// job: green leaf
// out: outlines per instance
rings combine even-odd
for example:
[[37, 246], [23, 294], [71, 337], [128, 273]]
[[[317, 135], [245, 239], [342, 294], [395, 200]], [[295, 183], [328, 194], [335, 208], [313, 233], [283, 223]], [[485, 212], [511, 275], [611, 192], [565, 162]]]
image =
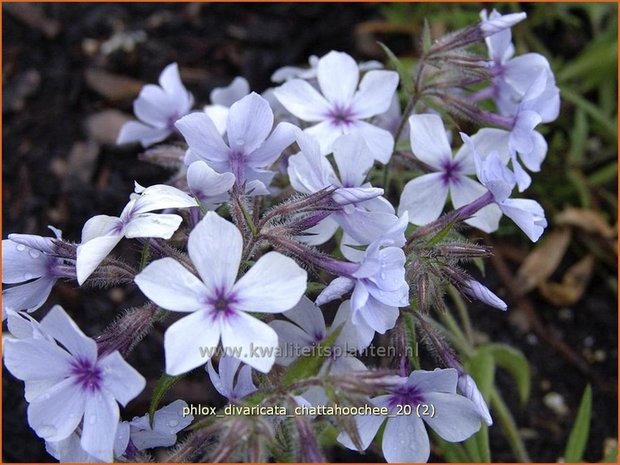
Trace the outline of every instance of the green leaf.
[[496, 343], [490, 344], [484, 346], [485, 350], [489, 351], [493, 357], [497, 366], [507, 371], [511, 374], [517, 385], [520, 400], [522, 404], [526, 403], [529, 397], [531, 386], [531, 380], [530, 367], [528, 362], [524, 355], [518, 350], [505, 344]]
[[574, 424], [569, 436], [565, 452], [565, 462], [571, 463], [583, 461], [583, 454], [588, 440], [592, 409], [592, 394], [590, 385], [588, 385], [584, 391]]
[[413, 365], [414, 369], [419, 370], [420, 366], [417, 347], [417, 340], [414, 317], [411, 313], [406, 313], [402, 316], [404, 316], [405, 331], [406, 339], [409, 350], [412, 355], [411, 361]]
[[[495, 371], [495, 361], [491, 352], [483, 346], [477, 349], [465, 364], [465, 368], [475, 381], [483, 397], [487, 403], [490, 403], [490, 398], [494, 383]], [[488, 463], [490, 462], [490, 449], [487, 425], [483, 424], [479, 432], [465, 441], [464, 445], [473, 461]]]
[[425, 53], [431, 48], [432, 44], [431, 30], [430, 25], [427, 18], [425, 18], [424, 21], [424, 25], [423, 29], [422, 38], [423, 53]]
[[399, 75], [401, 84], [403, 89], [408, 96], [412, 96], [414, 89], [413, 80], [411, 76], [410, 71], [401, 61], [386, 45], [379, 41], [378, 42], [379, 46], [382, 48], [388, 58], [389, 66], [396, 71]]
[[291, 364], [286, 372], [283, 376], [282, 381], [283, 386], [289, 386], [299, 380], [310, 378], [318, 373], [324, 362], [328, 357], [330, 353], [330, 348], [333, 346], [341, 331], [344, 324], [338, 327], [324, 340], [312, 349], [312, 354], [299, 357], [296, 361]]
[[158, 380], [153, 392], [153, 394], [149, 408], [148, 412], [149, 416], [149, 423], [152, 428], [153, 422], [154, 414], [158, 407], [165, 394], [181, 379], [186, 375], [173, 376], [163, 373], [159, 380]]
[[454, 463], [468, 463], [475, 462], [468, 454], [465, 448], [461, 444], [457, 443], [451, 443], [443, 439], [431, 430], [431, 435], [434, 441], [439, 447], [443, 454], [447, 462]]

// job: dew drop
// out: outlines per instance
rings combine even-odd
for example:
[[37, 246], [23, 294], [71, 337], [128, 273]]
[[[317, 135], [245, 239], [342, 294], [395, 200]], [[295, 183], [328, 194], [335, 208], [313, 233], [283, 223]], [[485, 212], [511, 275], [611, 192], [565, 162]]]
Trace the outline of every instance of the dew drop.
[[235, 143], [238, 145], [244, 145], [245, 141], [244, 139], [240, 138], [238, 139], [236, 139]]
[[415, 430], [414, 426], [410, 425], [407, 428], [407, 430], [408, 432], [413, 434], [415, 431]]
[[381, 279], [385, 279], [386, 277], [386, 273], [383, 271], [380, 272], [380, 277]]
[[32, 273], [26, 272], [23, 276], [25, 281], [27, 281], [33, 279], [35, 277]]
[[172, 427], [176, 427], [179, 423], [179, 421], [175, 420], [171, 420], [168, 422], [168, 426], [174, 428]]
[[399, 442], [400, 445], [405, 445], [406, 443], [407, 442], [403, 439], [402, 438]]
[[18, 244], [16, 247], [17, 251], [18, 251], [22, 252], [26, 250], [26, 246], [22, 244]]
[[37, 250], [32, 249], [29, 251], [29, 255], [33, 258], [35, 259], [39, 257], [42, 254]]
[[97, 416], [95, 415], [91, 415], [88, 420], [88, 422], [90, 425], [94, 425], [97, 421]]
[[50, 395], [49, 393], [45, 393], [43, 396], [44, 401], [45, 400], [49, 400], [51, 396]]

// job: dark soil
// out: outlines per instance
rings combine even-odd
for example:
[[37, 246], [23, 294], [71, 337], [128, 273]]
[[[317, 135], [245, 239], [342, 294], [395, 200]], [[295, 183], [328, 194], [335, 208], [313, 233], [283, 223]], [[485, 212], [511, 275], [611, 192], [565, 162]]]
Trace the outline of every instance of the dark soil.
[[[238, 74], [246, 77], [254, 90], [261, 91], [270, 85], [269, 76], [282, 65], [304, 64], [310, 54], [320, 55], [332, 49], [347, 51], [359, 59], [382, 59], [380, 51], [355, 32], [358, 23], [380, 18], [376, 5], [366, 4], [52, 4], [34, 6], [44, 19], [15, 5], [3, 4], [3, 237], [12, 232], [48, 235], [47, 224], [61, 228], [66, 239], [78, 242], [84, 222], [95, 214], [119, 215], [136, 180], [145, 186], [165, 180], [170, 172], [137, 159], [136, 149], [120, 149], [105, 141], [115, 137], [108, 128], [99, 136], [87, 124], [88, 118], [112, 107], [131, 114], [131, 97], [113, 101], [94, 91], [85, 78], [86, 70], [97, 69], [153, 83], [166, 64], [179, 62], [184, 80], [198, 102], [207, 103], [210, 89], [227, 84]], [[527, 407], [520, 408], [512, 380], [500, 372], [499, 385], [523, 432], [533, 461], [556, 461], [562, 454], [583, 389], [590, 382], [593, 388], [594, 412], [586, 460], [601, 460], [604, 439], [617, 437], [617, 318], [615, 297], [603, 280], [595, 278], [581, 302], [564, 311], [532, 298], [537, 317], [554, 336], [568, 345], [582, 359], [590, 360], [585, 370], [578, 367], [531, 330], [519, 330], [506, 313], [475, 307], [472, 313], [476, 330], [487, 334], [490, 340], [514, 345], [523, 351], [532, 365], [532, 395]], [[102, 291], [93, 289], [79, 290], [74, 283], [59, 283], [44, 308], [34, 313], [39, 319], [52, 304], [61, 304], [87, 334], [96, 335], [124, 308], [141, 303], [141, 294], [131, 287]], [[3, 371], [3, 460], [10, 462], [50, 461], [43, 444], [27, 426], [23, 384]], [[161, 374], [162, 346], [162, 331], [153, 331], [129, 360], [151, 382]], [[122, 32], [143, 31], [145, 41], [138, 41], [133, 50], [118, 49], [106, 55], [100, 50], [103, 43]], [[497, 425], [491, 429], [491, 447], [494, 461], [515, 461]], [[204, 375], [189, 380], [185, 400], [199, 403], [216, 397], [204, 387]], [[544, 404], [543, 397], [550, 392], [561, 394], [569, 412], [558, 416]], [[418, 44], [397, 35], [382, 38], [400, 54]], [[372, 455], [362, 456], [338, 449], [328, 459], [342, 461], [378, 460]], [[146, 410], [151, 384], [127, 414], [141, 414]], [[500, 279], [492, 287], [514, 304]], [[125, 253], [137, 253], [137, 245], [124, 240]], [[605, 354], [594, 358], [596, 350]]]

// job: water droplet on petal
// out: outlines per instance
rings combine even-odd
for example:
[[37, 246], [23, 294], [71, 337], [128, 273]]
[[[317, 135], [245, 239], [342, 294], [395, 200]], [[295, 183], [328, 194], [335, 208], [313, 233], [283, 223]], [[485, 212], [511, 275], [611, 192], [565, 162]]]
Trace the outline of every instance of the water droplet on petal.
[[57, 431], [56, 427], [52, 425], [43, 425], [38, 428], [37, 432], [41, 437], [46, 438], [51, 437], [55, 435]]
[[381, 270], [380, 277], [381, 279], [385, 279], [386, 277], [386, 273], [382, 271]]
[[402, 439], [399, 441], [400, 446], [401, 445], [405, 445], [406, 443], [406, 441]]
[[43, 399], [45, 400], [49, 400], [51, 396], [50, 395], [49, 393], [45, 393], [44, 395], [43, 393]]
[[42, 254], [37, 250], [32, 249], [29, 251], [29, 255], [33, 258], [35, 259], [39, 257]]
[[27, 281], [33, 279], [35, 277], [32, 273], [26, 272], [23, 276], [25, 281]]
[[97, 422], [97, 416], [95, 415], [90, 415], [89, 419], [88, 420], [88, 424], [93, 425]]
[[407, 428], [407, 430], [408, 432], [413, 434], [415, 431], [415, 429], [413, 425], [409, 425]]
[[16, 247], [17, 251], [18, 251], [22, 252], [26, 250], [26, 246], [22, 244], [18, 244]]
[[244, 139], [240, 138], [238, 140], [237, 138], [235, 142], [236, 144], [237, 145], [244, 145], [245, 141]]
[[168, 422], [168, 426], [171, 427], [176, 427], [179, 423], [179, 421], [175, 420], [171, 420]]

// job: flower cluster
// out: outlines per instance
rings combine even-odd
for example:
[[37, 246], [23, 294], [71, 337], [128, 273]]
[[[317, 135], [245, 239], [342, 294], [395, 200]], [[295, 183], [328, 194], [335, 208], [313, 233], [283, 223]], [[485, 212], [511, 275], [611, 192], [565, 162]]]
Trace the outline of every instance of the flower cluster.
[[[402, 336], [405, 318], [426, 320], [431, 309], [443, 307], [442, 292], [451, 285], [467, 297], [506, 311], [506, 303], [471, 275], [462, 262], [491, 254], [489, 249], [469, 241], [453, 228], [462, 223], [490, 234], [498, 229], [503, 214], [515, 222], [533, 242], [539, 239], [547, 224], [542, 206], [531, 199], [511, 198], [514, 189], [524, 192], [546, 155], [547, 145], [537, 127], [558, 117], [559, 92], [547, 59], [535, 53], [515, 57], [509, 29], [526, 15], [481, 12], [481, 22], [436, 40], [422, 53], [413, 85], [378, 62], [357, 63], [349, 54], [337, 51], [310, 58], [310, 68], [286, 67], [273, 73], [276, 86], [259, 96], [242, 76], [211, 93], [211, 102], [197, 110], [175, 63], [164, 68], [157, 85], [146, 85], [134, 103], [135, 120], [124, 124], [118, 136], [118, 144], [139, 143], [144, 149], [172, 138], [186, 151], [179, 172], [167, 183], [143, 187], [137, 183], [120, 217], [97, 215], [85, 222], [79, 244], [66, 239], [53, 227], [55, 238], [10, 233], [3, 245], [3, 310], [11, 335], [5, 338], [4, 363], [11, 374], [25, 383], [29, 425], [46, 443], [48, 452], [60, 461], [127, 461], [149, 458], [147, 450], [177, 445], [177, 435], [194, 421], [182, 399], [157, 410], [160, 395], [151, 405], [151, 414], [123, 421], [119, 409], [143, 393], [146, 381], [125, 359], [156, 322], [172, 317], [163, 334], [164, 385], [199, 367], [204, 380], [231, 403], [247, 406], [359, 404], [385, 408], [384, 414], [336, 420], [340, 445], [363, 452], [385, 424], [381, 446], [387, 462], [416, 462], [429, 460], [430, 442], [425, 423], [447, 442], [461, 442], [494, 421], [480, 391], [437, 332], [426, 338], [427, 323], [417, 329], [439, 355], [440, 367], [432, 371], [418, 369], [417, 355], [398, 353], [386, 371], [367, 366], [358, 355], [373, 347], [376, 333]], [[310, 422], [322, 420], [307, 416], [293, 419], [217, 418], [195, 423], [195, 431], [165, 459], [175, 461], [196, 459], [265, 461], [284, 446], [262, 447], [264, 441], [276, 441], [280, 430], [299, 439], [298, 461], [324, 460]], [[61, 307], [55, 306], [39, 322], [27, 314], [43, 306], [58, 279], [76, 281], [79, 286], [135, 285], [149, 302], [122, 315], [97, 339], [88, 338]], [[454, 153], [451, 144], [458, 135], [435, 110], [438, 106], [476, 126]], [[142, 248], [140, 264], [132, 265], [113, 254], [122, 239], [133, 240]], [[398, 165], [416, 168], [401, 172], [401, 192], [387, 181]], [[468, 47], [486, 42], [488, 56], [478, 55]], [[398, 86], [409, 105], [400, 107]], [[220, 438], [211, 453], [202, 448]]]

